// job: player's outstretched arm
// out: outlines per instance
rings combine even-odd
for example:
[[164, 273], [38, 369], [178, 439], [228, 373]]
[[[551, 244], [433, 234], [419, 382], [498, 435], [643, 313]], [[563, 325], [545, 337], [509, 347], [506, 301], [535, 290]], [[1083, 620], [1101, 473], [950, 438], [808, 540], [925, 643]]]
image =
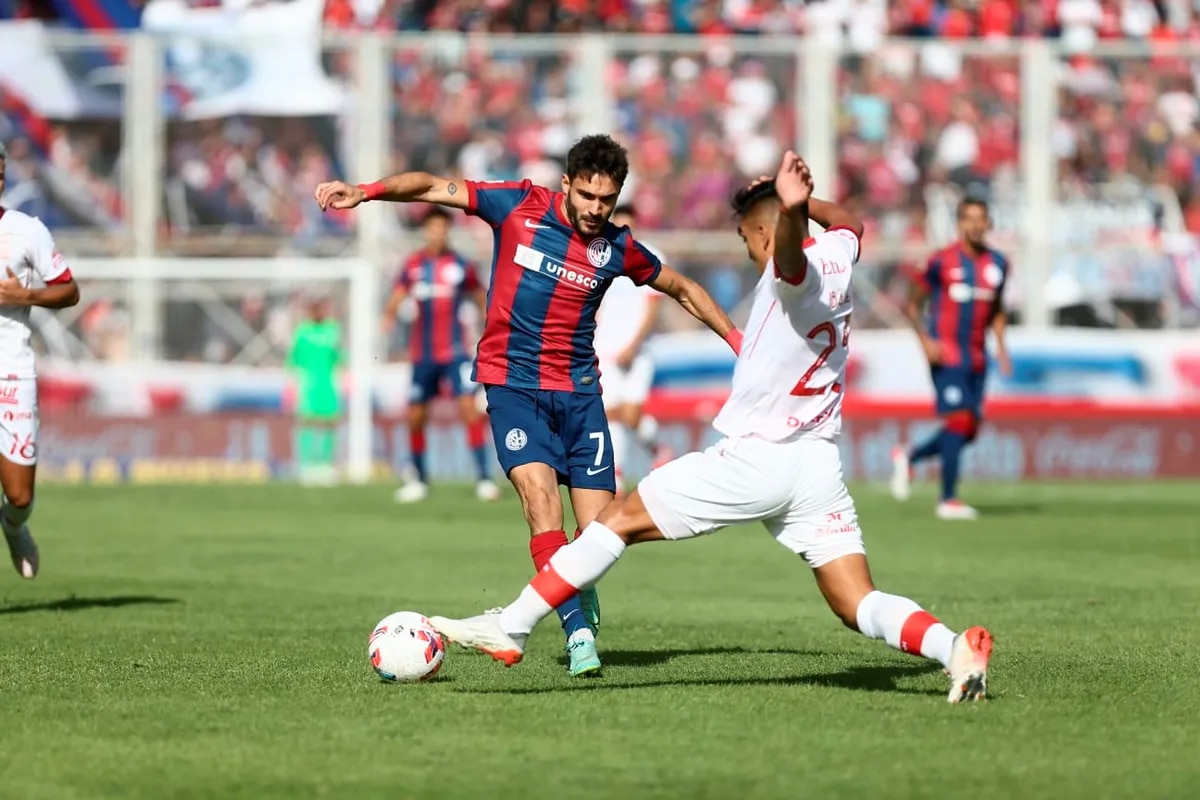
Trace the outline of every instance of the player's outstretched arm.
[[695, 318], [702, 322], [728, 342], [735, 352], [739, 352], [742, 336], [726, 313], [721, 308], [700, 285], [664, 264], [656, 278], [649, 284], [656, 290], [671, 297]]
[[322, 210], [335, 209], [351, 209], [368, 200], [383, 200], [393, 202], [427, 202], [464, 210], [468, 207], [468, 193], [462, 181], [438, 177], [424, 172], [408, 172], [391, 176], [369, 184], [350, 185], [342, 181], [330, 181], [318, 185], [315, 192], [315, 199]]
[[6, 277], [0, 281], [0, 305], [29, 306], [37, 306], [52, 309], [60, 309], [74, 306], [79, 302], [80, 296], [78, 286], [72, 277], [40, 288], [26, 288], [12, 270], [8, 267]]

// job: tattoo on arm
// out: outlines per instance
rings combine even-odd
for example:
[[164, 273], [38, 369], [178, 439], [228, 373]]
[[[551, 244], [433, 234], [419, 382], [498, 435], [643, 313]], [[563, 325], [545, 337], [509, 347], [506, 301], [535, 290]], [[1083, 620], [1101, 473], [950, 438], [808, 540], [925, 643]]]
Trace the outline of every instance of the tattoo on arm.
[[448, 194], [452, 196], [457, 193], [457, 187], [455, 183], [451, 182], [447, 186], [446, 190]]

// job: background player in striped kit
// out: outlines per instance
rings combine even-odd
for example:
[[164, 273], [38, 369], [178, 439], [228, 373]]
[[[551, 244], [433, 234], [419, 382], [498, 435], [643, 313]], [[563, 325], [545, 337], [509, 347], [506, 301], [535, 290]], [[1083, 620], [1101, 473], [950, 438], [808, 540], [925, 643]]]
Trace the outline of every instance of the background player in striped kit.
[[[368, 199], [431, 202], [462, 209], [485, 220], [494, 230], [494, 254], [484, 330], [478, 349], [473, 379], [485, 385], [490, 419], [500, 462], [520, 496], [531, 536], [530, 554], [539, 572], [567, 541], [559, 484], [568, 486], [577, 526], [585, 528], [614, 496], [615, 484], [610, 436], [601, 400], [598, 363], [593, 344], [596, 313], [606, 289], [621, 274], [641, 285], [648, 284], [669, 295], [738, 350], [742, 337], [724, 312], [700, 286], [664, 265], [625, 229], [609, 222], [628, 172], [627, 152], [609, 136], [592, 135], [575, 142], [568, 154], [560, 192], [552, 191], [529, 182], [486, 182], [450, 180], [419, 172], [396, 175], [372, 184], [354, 186], [338, 181], [321, 184], [315, 194], [321, 208], [351, 208]], [[557, 608], [567, 639], [571, 675], [597, 674], [601, 667], [594, 638], [601, 617], [594, 589], [571, 598]]]
[[960, 241], [934, 254], [923, 272], [915, 279], [906, 312], [918, 335], [930, 367], [935, 391], [937, 412], [943, 419], [943, 428], [909, 453], [899, 448], [893, 454], [892, 493], [897, 500], [906, 500], [910, 493], [910, 471], [913, 464], [937, 455], [941, 462], [941, 496], [935, 512], [942, 519], [973, 520], [978, 512], [958, 499], [957, 488], [962, 450], [976, 437], [981, 420], [988, 363], [986, 338], [989, 327], [995, 336], [997, 360], [1003, 375], [1012, 373], [1005, 338], [1007, 320], [1003, 305], [1003, 292], [1009, 276], [1008, 259], [985, 243], [991, 220], [986, 202], [969, 198], [960, 202], [957, 213]]
[[475, 265], [466, 257], [452, 249], [449, 242], [450, 214], [440, 206], [432, 206], [422, 221], [424, 246], [408, 258], [396, 278], [383, 318], [384, 332], [390, 332], [405, 302], [411, 298], [416, 309], [409, 342], [412, 378], [408, 409], [408, 423], [412, 476], [395, 492], [395, 501], [403, 503], [419, 502], [428, 496], [428, 477], [425, 457], [428, 404], [444, 389], [457, 399], [461, 418], [477, 472], [476, 494], [480, 500], [493, 501], [499, 499], [499, 489], [489, 476], [485, 421], [475, 402], [476, 385], [471, 378], [471, 352], [462, 315], [465, 304], [473, 302], [482, 310], [487, 299]]

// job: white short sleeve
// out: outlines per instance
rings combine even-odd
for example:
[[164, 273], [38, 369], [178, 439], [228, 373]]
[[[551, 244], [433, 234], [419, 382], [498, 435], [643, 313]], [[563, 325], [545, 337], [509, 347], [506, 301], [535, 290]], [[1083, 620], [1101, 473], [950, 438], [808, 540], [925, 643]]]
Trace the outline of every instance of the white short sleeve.
[[847, 256], [852, 264], [857, 263], [861, 249], [861, 242], [859, 237], [853, 230], [843, 227], [833, 227], [818, 236], [827, 239], [845, 250]]
[[30, 253], [30, 265], [42, 280], [48, 284], [69, 280], [72, 276], [63, 256], [57, 250], [52, 235], [41, 220], [33, 217], [30, 231], [32, 243], [32, 249]]

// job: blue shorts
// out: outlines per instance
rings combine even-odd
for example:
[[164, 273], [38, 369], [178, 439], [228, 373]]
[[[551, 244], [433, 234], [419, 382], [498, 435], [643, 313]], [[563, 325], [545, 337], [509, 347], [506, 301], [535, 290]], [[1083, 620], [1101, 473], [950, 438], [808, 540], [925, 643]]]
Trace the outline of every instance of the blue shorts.
[[413, 366], [409, 402], [413, 404], [421, 404], [430, 402], [438, 396], [442, 386], [446, 386], [453, 397], [459, 397], [473, 393], [477, 387], [471, 379], [472, 361], [468, 357], [448, 362], [415, 362]]
[[486, 385], [487, 408], [499, 462], [506, 475], [515, 467], [531, 463], [545, 463], [556, 471], [559, 484], [573, 488], [615, 491], [614, 463], [608, 426], [601, 395]]
[[943, 415], [957, 411], [971, 411], [977, 419], [981, 419], [986, 377], [986, 371], [976, 371], [966, 367], [955, 367], [933, 366], [930, 371], [936, 392], [936, 406], [938, 415]]

